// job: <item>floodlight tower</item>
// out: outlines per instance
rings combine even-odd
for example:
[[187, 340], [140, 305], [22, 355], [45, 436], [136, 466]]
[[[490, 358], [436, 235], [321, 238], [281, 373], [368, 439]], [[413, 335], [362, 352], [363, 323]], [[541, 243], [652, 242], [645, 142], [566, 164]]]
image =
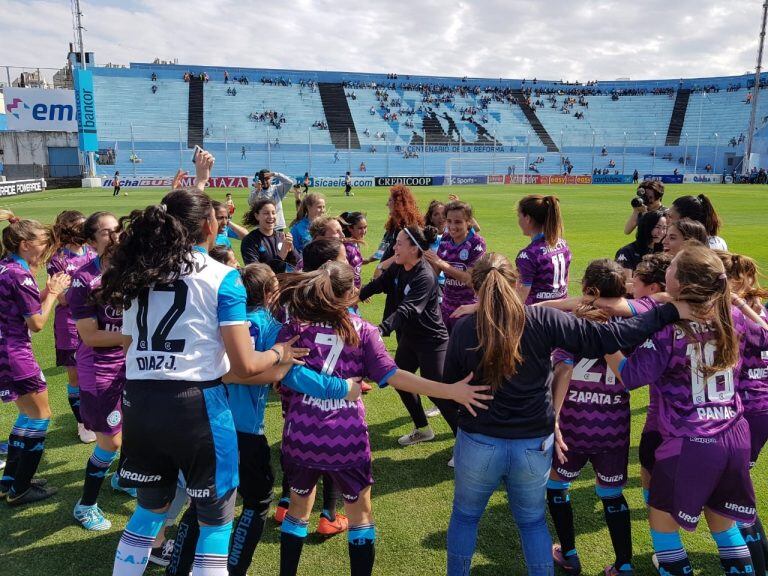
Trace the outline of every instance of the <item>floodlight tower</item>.
[[760, 82], [761, 68], [766, 28], [766, 20], [768, 16], [768, 0], [763, 3], [763, 10], [756, 69], [749, 125], [744, 159], [742, 162], [742, 174], [747, 175], [751, 168], [750, 163], [750, 159], [753, 143], [756, 121], [757, 107], [760, 90]]
[[[75, 34], [76, 48], [80, 54], [80, 68], [86, 70], [86, 55], [84, 47], [83, 36], [82, 13], [79, 0], [72, 0], [71, 2], [73, 17], [73, 25]], [[88, 154], [88, 173], [89, 177], [96, 177], [94, 152], [90, 151]]]

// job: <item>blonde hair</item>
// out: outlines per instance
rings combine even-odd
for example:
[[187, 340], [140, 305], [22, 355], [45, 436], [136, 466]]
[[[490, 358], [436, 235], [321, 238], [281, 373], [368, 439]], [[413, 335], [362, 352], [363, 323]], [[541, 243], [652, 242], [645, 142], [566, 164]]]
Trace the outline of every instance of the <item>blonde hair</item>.
[[[705, 246], [689, 244], [676, 256], [676, 278], [680, 284], [679, 300], [688, 302], [697, 317], [705, 318], [711, 316], [716, 350], [712, 365], [706, 365], [700, 343], [698, 343], [701, 372], [704, 377], [708, 377], [715, 373], [735, 366], [739, 357], [739, 345], [731, 314], [731, 295], [728, 281], [723, 263], [716, 253]], [[688, 321], [683, 320], [678, 323], [685, 333], [692, 337], [693, 332]]]
[[327, 226], [333, 221], [339, 222], [338, 218], [328, 215], [322, 215], [314, 219], [310, 224], [309, 230], [311, 238], [315, 239], [324, 235], [326, 231]]
[[476, 315], [477, 332], [479, 344], [477, 349], [483, 353], [477, 370], [482, 374], [482, 382], [488, 385], [495, 391], [500, 388], [504, 379], [517, 373], [517, 367], [522, 361], [520, 344], [525, 324], [525, 310], [515, 288], [516, 276], [513, 266], [505, 256], [490, 251], [480, 258], [471, 271], [471, 281], [478, 298], [478, 311]]

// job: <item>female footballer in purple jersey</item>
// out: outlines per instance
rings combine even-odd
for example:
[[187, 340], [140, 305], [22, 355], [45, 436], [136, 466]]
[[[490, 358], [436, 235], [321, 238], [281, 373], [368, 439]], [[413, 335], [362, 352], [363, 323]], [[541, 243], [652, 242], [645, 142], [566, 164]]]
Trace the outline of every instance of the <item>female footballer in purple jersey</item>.
[[[747, 340], [743, 352], [738, 391], [744, 408], [744, 416], [750, 427], [750, 467], [754, 467], [761, 451], [768, 439], [768, 348], [760, 348]], [[759, 272], [755, 261], [751, 258], [743, 255], [718, 252], [728, 277], [734, 305], [743, 313], [757, 323], [764, 323], [768, 320], [762, 300], [768, 296], [768, 292], [760, 287], [758, 280]], [[756, 516], [754, 525], [740, 523], [739, 527], [750, 549], [756, 573], [760, 574], [765, 572], [765, 560], [768, 555], [766, 537], [760, 518]]]
[[0, 210], [0, 221], [8, 220], [9, 225], [2, 230], [2, 253], [0, 261], [0, 299], [3, 303], [3, 312], [0, 317], [0, 399], [4, 402], [15, 402], [19, 414], [10, 434], [7, 463], [0, 484], [0, 497], [7, 496], [7, 505], [16, 506], [42, 500], [55, 494], [58, 490], [45, 485], [45, 481], [33, 479], [41, 459], [51, 415], [45, 378], [34, 356], [31, 341], [31, 333], [42, 331], [58, 297], [69, 287], [70, 278], [65, 272], [57, 272], [50, 276], [45, 289], [40, 293], [36, 279], [38, 268], [44, 261], [53, 244], [53, 238], [50, 230], [35, 220], [19, 219], [9, 210]]
[[518, 208], [518, 223], [524, 235], [531, 237], [531, 243], [518, 254], [516, 261], [519, 277], [518, 293], [525, 304], [532, 304], [543, 301], [560, 299], [567, 296], [571, 252], [563, 237], [563, 225], [557, 196], [528, 195], [519, 201]]
[[[318, 480], [323, 473], [330, 475], [341, 490], [349, 520], [349, 554], [352, 574], [356, 576], [370, 575], [373, 569], [375, 532], [370, 499], [372, 479], [371, 454], [364, 405], [360, 399], [324, 400], [301, 392], [301, 382], [294, 382], [290, 373], [282, 382], [282, 390], [288, 401], [283, 437], [283, 465], [291, 487], [291, 502], [281, 528], [280, 576], [296, 575]], [[353, 270], [344, 263], [330, 262], [313, 272], [284, 276], [279, 297], [272, 307], [286, 307], [292, 320], [281, 329], [278, 341], [286, 341], [298, 335], [298, 345], [310, 348], [306, 367], [342, 378], [369, 378], [384, 386], [389, 384], [396, 388], [452, 400], [463, 405], [471, 413], [489, 397], [481, 393], [486, 387], [472, 387], [467, 384], [468, 378], [451, 385], [440, 384], [399, 369], [387, 352], [377, 328], [358, 317], [349, 314], [348, 307], [356, 301]]]
[[344, 245], [348, 262], [355, 272], [355, 287], [361, 288], [361, 278], [362, 266], [366, 263], [361, 253], [360, 245], [365, 243], [365, 238], [368, 226], [365, 213], [359, 212], [343, 212], [339, 218], [342, 223], [342, 227], [344, 234]]
[[[78, 436], [83, 443], [95, 442], [96, 436], [83, 424], [80, 412], [80, 393], [78, 381], [78, 372], [76, 368], [75, 353], [80, 343], [79, 337], [68, 303], [68, 293], [66, 292], [59, 296], [54, 319], [54, 334], [56, 353], [56, 366], [65, 366], [68, 377], [68, 402], [77, 422]], [[48, 263], [47, 268], [49, 276], [58, 272], [64, 272], [70, 276], [78, 269], [92, 260], [96, 255], [87, 243], [83, 233], [83, 224], [86, 218], [80, 211], [68, 210], [58, 215], [53, 226], [53, 232], [57, 248]]]
[[446, 277], [443, 289], [441, 304], [442, 316], [449, 333], [457, 320], [450, 316], [459, 306], [476, 303], [477, 299], [471, 286], [471, 270], [474, 265], [486, 252], [485, 240], [472, 230], [473, 215], [471, 206], [461, 201], [453, 201], [446, 206], [446, 214], [447, 232], [443, 235], [436, 253], [430, 250], [425, 253], [425, 257], [437, 272], [442, 272]]
[[81, 415], [88, 429], [96, 433], [96, 446], [87, 463], [82, 494], [73, 512], [75, 518], [86, 530], [97, 531], [107, 530], [112, 526], [97, 504], [99, 491], [111, 464], [117, 459], [122, 440], [122, 412], [121, 401], [125, 380], [125, 357], [122, 346], [122, 313], [114, 307], [98, 303], [96, 294], [101, 284], [101, 277], [109, 262], [109, 250], [115, 242], [119, 222], [110, 212], [96, 212], [87, 218], [83, 227], [84, 236], [98, 256], [75, 272], [68, 296], [72, 318], [76, 323], [81, 342], [77, 355], [77, 369], [80, 375], [81, 399]]
[[[554, 378], [552, 389], [556, 418], [556, 454], [547, 484], [547, 503], [560, 543], [553, 547], [553, 561], [569, 574], [581, 574], [581, 566], [576, 546], [573, 513], [570, 492], [571, 484], [588, 462], [592, 463], [596, 478], [595, 490], [603, 505], [605, 517], [615, 554], [615, 560], [603, 570], [606, 576], [633, 574], [631, 527], [629, 507], [623, 493], [628, 476], [630, 414], [629, 395], [616, 381], [614, 374], [608, 369], [603, 358], [592, 359], [557, 349], [553, 354]], [[612, 259], [593, 260], [586, 268], [582, 282], [582, 290], [586, 298], [617, 302], [624, 299], [625, 289], [624, 269]], [[593, 304], [584, 304], [575, 310], [576, 316], [602, 322], [608, 322], [611, 317]]]
[[754, 574], [755, 570], [747, 545], [735, 522], [753, 523], [755, 516], [755, 497], [749, 473], [749, 426], [742, 416], [743, 410], [737, 387], [745, 342], [768, 347], [768, 332], [745, 320], [742, 314], [732, 310], [729, 286], [722, 262], [714, 252], [703, 246], [687, 246], [674, 258], [665, 276], [668, 294], [691, 305], [694, 319], [663, 328], [626, 358], [619, 352], [608, 357], [609, 366], [629, 390], [649, 384], [660, 391], [658, 422], [663, 441], [656, 451], [649, 500], [649, 519], [652, 541], [661, 572], [674, 576], [691, 574], [692, 568], [679, 535], [679, 527], [694, 531], [703, 510], [713, 537], [719, 549], [721, 564], [726, 574]]

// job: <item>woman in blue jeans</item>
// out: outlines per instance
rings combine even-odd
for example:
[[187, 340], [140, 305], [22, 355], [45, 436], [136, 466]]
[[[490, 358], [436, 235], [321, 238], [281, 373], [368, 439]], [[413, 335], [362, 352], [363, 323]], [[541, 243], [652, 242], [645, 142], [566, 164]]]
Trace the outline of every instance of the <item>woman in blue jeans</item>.
[[516, 276], [512, 265], [502, 254], [488, 253], [477, 262], [472, 273], [472, 283], [478, 297], [477, 311], [459, 320], [451, 334], [443, 381], [457, 381], [472, 372], [477, 383], [491, 385], [494, 397], [488, 408], [475, 416], [459, 409], [459, 430], [455, 448], [455, 493], [448, 535], [448, 576], [469, 575], [477, 537], [477, 526], [491, 495], [500, 483], [504, 481], [511, 510], [519, 530], [529, 576], [553, 575], [552, 543], [545, 520], [545, 488], [551, 464], [555, 422], [551, 388], [553, 379], [550, 355], [556, 347], [589, 358], [597, 357], [639, 344], [660, 328], [679, 319], [688, 310], [684, 303], [667, 304], [623, 322], [598, 324], [549, 308], [522, 305], [515, 289]]

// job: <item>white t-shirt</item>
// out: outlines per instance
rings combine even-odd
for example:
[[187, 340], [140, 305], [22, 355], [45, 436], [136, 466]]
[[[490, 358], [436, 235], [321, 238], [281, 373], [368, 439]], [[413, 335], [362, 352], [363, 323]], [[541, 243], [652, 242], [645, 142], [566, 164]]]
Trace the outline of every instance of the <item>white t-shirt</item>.
[[275, 203], [276, 213], [276, 221], [275, 230], [282, 230], [286, 228], [286, 223], [283, 211], [282, 200], [287, 194], [296, 181], [281, 173], [273, 173], [272, 179], [272, 183], [267, 190], [258, 190], [254, 188], [250, 193], [248, 201], [250, 207], [260, 199], [270, 199]]
[[239, 272], [214, 260], [200, 248], [194, 248], [194, 269], [172, 284], [154, 286], [143, 291], [123, 313], [122, 333], [133, 338], [126, 355], [126, 376], [128, 380], [144, 379], [201, 382], [216, 380], [228, 372], [230, 366], [220, 332], [219, 326], [244, 324], [246, 320], [246, 294]]

